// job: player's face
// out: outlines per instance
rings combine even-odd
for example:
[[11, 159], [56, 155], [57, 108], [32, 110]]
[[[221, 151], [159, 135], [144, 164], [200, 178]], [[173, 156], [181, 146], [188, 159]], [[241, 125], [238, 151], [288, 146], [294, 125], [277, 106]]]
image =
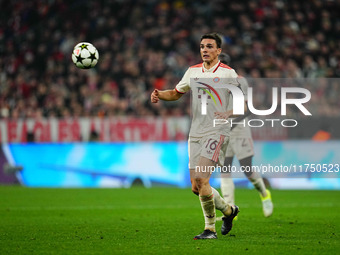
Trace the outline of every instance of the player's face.
[[200, 44], [200, 51], [203, 62], [212, 63], [213, 63], [218, 61], [218, 56], [221, 52], [221, 48], [217, 48], [217, 45], [215, 40], [213, 39], [203, 39]]

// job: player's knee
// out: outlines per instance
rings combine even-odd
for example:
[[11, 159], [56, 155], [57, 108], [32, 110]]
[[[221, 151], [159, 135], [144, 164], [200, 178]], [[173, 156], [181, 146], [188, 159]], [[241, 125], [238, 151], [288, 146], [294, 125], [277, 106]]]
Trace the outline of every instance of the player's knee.
[[206, 185], [208, 185], [206, 184], [210, 182], [208, 181], [204, 178], [195, 178], [195, 180], [198, 191], [201, 189]]

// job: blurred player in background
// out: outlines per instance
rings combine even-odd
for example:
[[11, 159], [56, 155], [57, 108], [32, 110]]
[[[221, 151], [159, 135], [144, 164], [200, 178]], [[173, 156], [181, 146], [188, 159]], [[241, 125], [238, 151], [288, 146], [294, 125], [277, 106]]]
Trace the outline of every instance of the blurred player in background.
[[[254, 156], [253, 141], [250, 128], [248, 125], [236, 124], [231, 127], [230, 141], [228, 145], [224, 164], [229, 170], [232, 164], [233, 157], [236, 156], [241, 166], [242, 166], [249, 170], [244, 172], [247, 177], [259, 193], [262, 201], [263, 212], [265, 217], [271, 216], [273, 212], [273, 205], [270, 191], [266, 188], [262, 177], [257, 173], [251, 171], [252, 161], [252, 157]], [[234, 193], [235, 187], [230, 172], [225, 172], [221, 174], [221, 190], [225, 201], [230, 204], [235, 204]], [[247, 99], [248, 83], [244, 77], [239, 77], [238, 81], [245, 96]], [[222, 52], [219, 56], [219, 60], [226, 65], [230, 65], [230, 56]], [[233, 122], [243, 122], [247, 123], [249, 114], [245, 114], [234, 119]]]
[[[201, 37], [200, 47], [200, 51], [203, 63], [191, 67], [187, 70], [182, 79], [173, 90], [165, 90], [161, 91], [156, 89], [151, 93], [151, 102], [156, 103], [160, 100], [171, 101], [178, 100], [185, 93], [191, 89], [192, 95], [192, 121], [190, 130], [188, 143], [189, 147], [189, 165], [192, 187], [192, 191], [199, 197], [205, 220], [205, 229], [202, 233], [194, 237], [194, 239], [216, 239], [217, 237], [215, 226], [216, 219], [215, 208], [221, 211], [224, 215], [221, 229], [221, 233], [225, 235], [231, 230], [234, 217], [239, 213], [239, 207], [227, 204], [217, 191], [209, 185], [209, 181], [211, 174], [211, 167], [222, 166], [224, 162], [226, 149], [229, 139], [230, 126], [223, 125], [213, 128], [213, 121], [215, 117], [221, 119], [222, 117], [226, 119], [232, 116], [232, 110], [227, 111], [229, 103], [231, 97], [229, 93], [222, 93], [221, 101], [225, 102], [223, 106], [215, 105], [210, 97], [207, 105], [209, 114], [202, 115], [201, 107], [204, 90], [192, 87], [196, 81], [204, 81], [204, 79], [217, 79], [219, 83], [221, 78], [232, 78], [236, 81], [237, 75], [235, 71], [218, 60], [218, 56], [221, 52], [221, 46], [222, 42], [221, 38], [217, 33], [206, 34]], [[201, 171], [197, 172], [197, 170], [209, 169], [205, 172]]]

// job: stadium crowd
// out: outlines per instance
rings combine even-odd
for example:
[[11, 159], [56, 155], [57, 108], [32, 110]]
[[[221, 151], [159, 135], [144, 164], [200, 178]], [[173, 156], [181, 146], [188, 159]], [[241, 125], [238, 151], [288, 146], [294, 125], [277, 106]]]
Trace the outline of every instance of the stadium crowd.
[[[340, 74], [340, 2], [336, 0], [323, 1], [319, 0], [303, 1], [285, 0], [226, 1], [190, 1], [122, 0], [80, 1], [52, 0], [48, 1], [38, 0], [27, 1], [17, 0], [13, 1], [0, 1], [1, 14], [0, 19], [0, 118], [24, 118], [131, 115], [136, 116], [182, 116], [188, 114], [189, 97], [183, 101], [150, 105], [150, 93], [154, 88], [165, 89], [174, 87], [190, 65], [200, 63], [199, 46], [200, 36], [207, 32], [219, 32], [223, 37], [223, 52], [230, 54], [232, 61], [231, 65], [241, 76], [253, 78], [339, 78]], [[312, 91], [312, 98], [310, 105], [321, 116], [340, 117], [340, 87], [338, 83], [325, 81], [309, 86]], [[73, 46], [82, 41], [88, 41], [96, 46], [100, 55], [99, 63], [93, 70], [77, 70], [71, 59]], [[254, 99], [255, 103], [263, 105], [271, 105], [269, 91], [266, 86], [259, 86], [260, 96]]]

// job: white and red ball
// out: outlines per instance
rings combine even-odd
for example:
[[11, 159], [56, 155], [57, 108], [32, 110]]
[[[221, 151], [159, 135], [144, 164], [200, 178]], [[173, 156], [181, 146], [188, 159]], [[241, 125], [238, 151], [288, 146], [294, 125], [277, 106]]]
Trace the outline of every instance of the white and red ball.
[[82, 69], [86, 69], [93, 68], [97, 63], [99, 59], [99, 54], [97, 50], [91, 43], [85, 42], [79, 42], [74, 48], [72, 54], [72, 60], [77, 67]]

